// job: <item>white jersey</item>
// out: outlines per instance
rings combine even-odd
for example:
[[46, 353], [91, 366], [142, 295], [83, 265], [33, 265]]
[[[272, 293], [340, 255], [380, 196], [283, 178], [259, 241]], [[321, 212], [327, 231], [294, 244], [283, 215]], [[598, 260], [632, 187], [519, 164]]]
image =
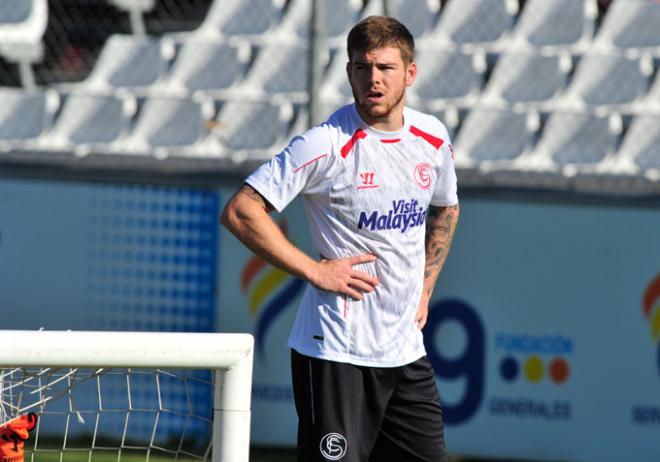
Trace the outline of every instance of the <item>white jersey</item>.
[[293, 139], [285, 149], [247, 178], [246, 182], [266, 198], [278, 211], [282, 211], [298, 194], [302, 195], [313, 242], [320, 258], [335, 259], [364, 254], [374, 254], [378, 260], [353, 267], [378, 278], [379, 284], [360, 301], [335, 293], [323, 291], [307, 285], [287, 344], [301, 354], [334, 361], [377, 367], [395, 367], [410, 363], [425, 355], [422, 334], [414, 321], [422, 291], [425, 260], [425, 216], [428, 206], [451, 206], [458, 202], [452, 149], [445, 126], [434, 117], [408, 108], [404, 108], [404, 127], [396, 132], [382, 132], [365, 125], [352, 104], [337, 110], [326, 122]]

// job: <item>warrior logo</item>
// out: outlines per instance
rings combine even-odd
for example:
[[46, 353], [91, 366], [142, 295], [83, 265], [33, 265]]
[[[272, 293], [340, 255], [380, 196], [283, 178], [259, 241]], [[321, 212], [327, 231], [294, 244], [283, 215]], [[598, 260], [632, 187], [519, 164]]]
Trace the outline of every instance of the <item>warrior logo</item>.
[[340, 460], [345, 456], [347, 449], [347, 441], [340, 433], [328, 433], [321, 439], [320, 448], [321, 454], [328, 460]]

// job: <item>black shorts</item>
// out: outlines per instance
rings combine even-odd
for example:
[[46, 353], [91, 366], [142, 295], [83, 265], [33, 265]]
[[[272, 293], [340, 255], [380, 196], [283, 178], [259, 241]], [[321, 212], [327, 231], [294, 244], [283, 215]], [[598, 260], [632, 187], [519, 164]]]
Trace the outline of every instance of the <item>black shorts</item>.
[[447, 462], [448, 458], [445, 449], [442, 410], [438, 395], [434, 372], [430, 363], [426, 357], [404, 366], [392, 368], [366, 367], [311, 358], [292, 350], [291, 362], [293, 388], [296, 408], [299, 420], [298, 431], [298, 461], [303, 462], [326, 461], [362, 462], [411, 461]]

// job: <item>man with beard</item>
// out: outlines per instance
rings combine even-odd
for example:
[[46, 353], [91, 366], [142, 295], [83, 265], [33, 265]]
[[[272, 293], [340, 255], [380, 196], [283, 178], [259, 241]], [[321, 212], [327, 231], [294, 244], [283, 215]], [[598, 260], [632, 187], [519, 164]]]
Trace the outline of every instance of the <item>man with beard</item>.
[[[298, 447], [299, 461], [335, 460], [354, 461], [446, 461], [442, 413], [433, 370], [425, 351], [421, 329], [426, 322], [431, 294], [450, 247], [459, 213], [452, 147], [445, 126], [434, 117], [404, 106], [406, 88], [415, 82], [414, 39], [404, 25], [390, 17], [371, 16], [358, 23], [349, 33], [347, 73], [355, 103], [340, 108], [325, 122], [294, 138], [282, 152], [256, 170], [227, 204], [221, 216], [222, 223], [250, 249], [274, 265], [308, 282], [289, 339], [294, 397], [299, 420]], [[302, 197], [318, 259], [304, 253], [286, 238], [268, 213], [275, 209], [281, 212], [299, 193]]]

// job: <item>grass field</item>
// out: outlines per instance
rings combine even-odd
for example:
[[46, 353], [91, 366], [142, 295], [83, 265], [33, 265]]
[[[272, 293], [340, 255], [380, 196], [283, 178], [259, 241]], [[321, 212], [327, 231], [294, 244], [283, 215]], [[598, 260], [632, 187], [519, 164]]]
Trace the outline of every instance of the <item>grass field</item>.
[[[297, 462], [295, 450], [291, 449], [275, 448], [266, 448], [260, 447], [250, 449], [250, 462]], [[60, 452], [48, 452], [38, 452], [33, 455], [26, 453], [25, 458], [25, 462], [87, 462], [90, 455], [86, 452], [64, 452], [60, 460]], [[144, 453], [138, 454], [122, 453], [121, 460], [116, 452], [105, 452], [96, 451], [92, 459], [93, 462], [116, 462], [120, 460], [123, 462], [143, 462], [147, 459]], [[450, 456], [450, 462], [494, 462], [493, 459], [480, 459], [466, 458], [459, 456]], [[172, 462], [174, 459], [170, 457], [156, 456], [152, 456], [148, 459], [153, 462]], [[191, 459], [181, 458], [176, 460], [182, 462], [193, 462], [197, 459]]]
[[[86, 462], [90, 459], [88, 452], [82, 451], [69, 451], [61, 453], [58, 451], [38, 452], [34, 454], [30, 454], [26, 451], [25, 462]], [[291, 449], [271, 448], [251, 448], [250, 462], [296, 462], [296, 458], [295, 451]], [[118, 460], [118, 452], [111, 451], [105, 452], [95, 451], [91, 460], [94, 462], [116, 462], [119, 460], [123, 462], [143, 462], [147, 459], [145, 453], [135, 454], [124, 452]], [[488, 462], [488, 460], [482, 459], [469, 459], [458, 456], [452, 456], [449, 462]], [[156, 456], [152, 456], [148, 459], [152, 462], [172, 462], [176, 459], [170, 457]], [[196, 462], [198, 459], [178, 458], [177, 462]]]

